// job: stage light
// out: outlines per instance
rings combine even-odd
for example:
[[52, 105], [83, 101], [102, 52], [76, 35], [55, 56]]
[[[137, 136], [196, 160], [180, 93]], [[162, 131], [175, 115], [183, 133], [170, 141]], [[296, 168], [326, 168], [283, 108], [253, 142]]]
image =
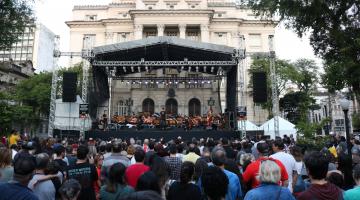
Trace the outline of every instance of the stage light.
[[211, 69], [211, 73], [215, 72], [214, 71], [214, 67], [212, 65]]
[[200, 67], [196, 66], [196, 72], [199, 72], [199, 68]]
[[193, 82], [196, 84], [197, 84], [197, 81]]
[[127, 81], [126, 84], [129, 84], [129, 81]]
[[159, 84], [158, 80], [157, 82], [156, 80], [156, 84]]
[[148, 84], [147, 80], [146, 82], [145, 80], [145, 84]]
[[188, 68], [188, 72], [191, 72], [191, 67], [189, 66]]
[[203, 84], [204, 84], [204, 81], [200, 82]]
[[212, 82], [208, 81], [208, 85], [209, 84]]
[[131, 71], [134, 72], [134, 68], [135, 67], [131, 66]]
[[177, 80], [175, 83], [176, 84], [178, 84]]

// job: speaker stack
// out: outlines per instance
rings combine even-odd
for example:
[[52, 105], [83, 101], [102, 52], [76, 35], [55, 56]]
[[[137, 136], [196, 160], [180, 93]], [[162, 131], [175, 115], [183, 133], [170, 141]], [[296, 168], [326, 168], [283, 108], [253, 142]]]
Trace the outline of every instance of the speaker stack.
[[77, 73], [71, 72], [64, 72], [63, 77], [62, 87], [63, 91], [62, 96], [62, 101], [65, 102], [76, 102], [76, 98], [77, 80]]
[[263, 103], [267, 102], [267, 77], [265, 72], [254, 72], [253, 75], [253, 99], [254, 103]]

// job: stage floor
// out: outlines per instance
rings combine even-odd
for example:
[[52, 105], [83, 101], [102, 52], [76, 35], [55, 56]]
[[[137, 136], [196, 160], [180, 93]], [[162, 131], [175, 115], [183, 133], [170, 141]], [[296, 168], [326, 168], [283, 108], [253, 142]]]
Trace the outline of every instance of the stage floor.
[[99, 138], [103, 140], [108, 140], [112, 138], [116, 138], [127, 139], [132, 138], [142, 140], [146, 138], [149, 139], [151, 138], [156, 139], [164, 138], [167, 141], [174, 139], [180, 136], [185, 140], [190, 140], [195, 137], [196, 139], [204, 138], [206, 139], [207, 137], [215, 139], [226, 138], [239, 138], [241, 133], [234, 131], [216, 130], [195, 130], [185, 131], [182, 129], [163, 130], [155, 129], [145, 129], [141, 130], [131, 129], [126, 130], [108, 131], [90, 131], [86, 132], [85, 137], [86, 139], [93, 138]]

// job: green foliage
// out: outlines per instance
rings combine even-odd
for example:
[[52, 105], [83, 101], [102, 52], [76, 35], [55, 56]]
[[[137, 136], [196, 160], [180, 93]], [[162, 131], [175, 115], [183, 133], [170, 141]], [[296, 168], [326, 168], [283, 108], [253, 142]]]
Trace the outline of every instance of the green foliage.
[[[50, 72], [43, 72], [27, 79], [22, 81], [17, 85], [10, 91], [4, 92], [0, 92], [0, 127], [4, 130], [10, 130], [12, 126], [16, 123], [22, 127], [29, 127], [35, 129], [41, 121], [40, 115], [48, 115], [49, 113], [51, 89], [52, 73]], [[59, 72], [59, 76], [62, 76], [63, 73], [69, 71], [78, 73], [78, 82], [82, 82], [82, 65], [78, 64], [73, 67], [61, 69]], [[78, 84], [78, 94], [80, 94], [81, 88], [81, 84]], [[62, 85], [62, 81], [58, 81], [58, 86]]]
[[348, 86], [358, 95], [360, 94], [360, 19], [360, 4], [359, 0], [314, 0], [312, 1], [304, 0], [241, 0], [242, 4], [250, 8], [259, 16], [267, 18], [279, 17], [280, 21], [283, 21], [288, 28], [292, 28], [301, 38], [306, 33], [310, 33], [310, 41], [315, 53], [323, 58], [326, 62], [325, 74], [323, 82], [327, 85], [330, 90], [336, 90]]
[[22, 33], [27, 25], [31, 24], [34, 20], [33, 14], [33, 10], [29, 2], [33, 2], [28, 0], [1, 0], [0, 3], [0, 49], [6, 49], [11, 47], [13, 43], [15, 43], [18, 39], [17, 33]]
[[352, 116], [352, 125], [355, 131], [356, 130], [360, 130], [360, 113], [354, 113]]
[[296, 142], [297, 146], [299, 146], [308, 151], [320, 151], [325, 146], [328, 141], [330, 141], [330, 136], [320, 137], [310, 136], [312, 137], [298, 137]]
[[299, 139], [300, 138], [315, 138], [316, 133], [322, 129], [324, 125], [330, 122], [330, 120], [329, 118], [325, 118], [319, 123], [310, 123], [306, 120], [301, 120], [297, 123], [295, 127], [296, 127]]

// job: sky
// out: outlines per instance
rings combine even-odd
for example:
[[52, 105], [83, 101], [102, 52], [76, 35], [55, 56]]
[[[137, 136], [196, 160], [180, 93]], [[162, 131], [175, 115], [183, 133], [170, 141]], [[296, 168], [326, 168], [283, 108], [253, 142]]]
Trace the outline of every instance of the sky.
[[[70, 21], [72, 17], [72, 10], [74, 5], [105, 5], [112, 1], [110, 0], [36, 0], [34, 6], [38, 22], [43, 24], [56, 34], [60, 36], [60, 51], [69, 51], [69, 29], [65, 23], [65, 21]], [[290, 30], [286, 30], [283, 25], [279, 24], [275, 31], [275, 50], [278, 58], [283, 59], [294, 61], [300, 58], [314, 59], [319, 66], [321, 66], [322, 61], [314, 55], [313, 49], [310, 45], [308, 37], [298, 38], [294, 32]], [[68, 58], [60, 58], [60, 66], [66, 66], [68, 63]]]

